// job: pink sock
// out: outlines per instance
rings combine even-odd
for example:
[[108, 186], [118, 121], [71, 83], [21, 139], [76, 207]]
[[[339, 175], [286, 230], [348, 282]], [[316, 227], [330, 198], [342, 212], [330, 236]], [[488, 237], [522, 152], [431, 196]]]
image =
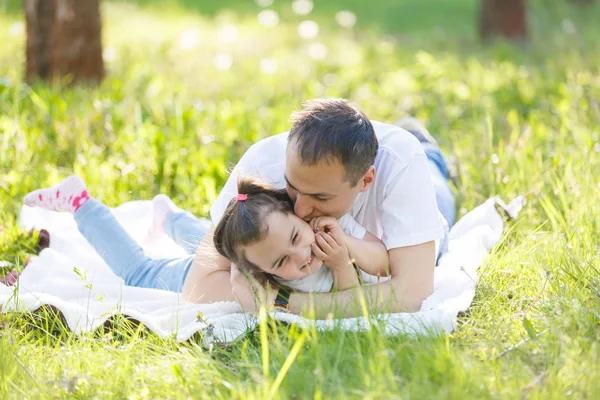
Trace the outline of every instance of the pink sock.
[[56, 211], [64, 211], [73, 214], [90, 198], [87, 192], [85, 182], [79, 177], [74, 175], [65, 179], [57, 185], [47, 188], [34, 191], [28, 194], [24, 198], [23, 203], [28, 206], [34, 207], [35, 206], [46, 209]]

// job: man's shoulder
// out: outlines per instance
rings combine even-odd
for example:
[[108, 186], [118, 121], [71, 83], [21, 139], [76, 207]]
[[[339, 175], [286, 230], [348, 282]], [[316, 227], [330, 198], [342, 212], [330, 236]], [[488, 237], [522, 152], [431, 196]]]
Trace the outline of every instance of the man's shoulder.
[[377, 161], [381, 161], [397, 163], [399, 166], [406, 165], [415, 155], [424, 153], [422, 145], [419, 142], [411, 133], [397, 126], [376, 121], [371, 121], [378, 139], [379, 147]]
[[287, 139], [289, 132], [283, 132], [278, 134], [267, 137], [260, 140], [253, 144], [249, 149], [249, 151], [257, 152], [258, 151], [273, 151], [278, 150], [285, 149], [287, 145]]
[[287, 143], [288, 132], [284, 132], [282, 133], [267, 137], [262, 139], [250, 146], [244, 155], [244, 163], [249, 163], [259, 170], [263, 169], [270, 166], [283, 163], [285, 162], [285, 154]]
[[268, 184], [278, 188], [284, 187], [285, 183], [284, 179], [285, 163], [285, 159], [288, 131], [280, 134], [274, 135], [260, 140], [251, 146], [246, 152], [238, 164], [241, 169], [246, 171], [263, 180]]

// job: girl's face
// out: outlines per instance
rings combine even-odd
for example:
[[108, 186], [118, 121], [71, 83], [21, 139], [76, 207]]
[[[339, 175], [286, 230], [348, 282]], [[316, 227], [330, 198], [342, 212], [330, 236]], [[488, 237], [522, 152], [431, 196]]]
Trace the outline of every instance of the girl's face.
[[317, 259], [311, 250], [311, 245], [315, 240], [315, 235], [309, 224], [292, 213], [271, 212], [266, 218], [267, 232], [265, 239], [247, 246], [244, 249], [247, 260], [258, 266], [263, 271], [286, 280], [293, 280], [298, 279], [318, 271], [323, 264], [321, 260]]

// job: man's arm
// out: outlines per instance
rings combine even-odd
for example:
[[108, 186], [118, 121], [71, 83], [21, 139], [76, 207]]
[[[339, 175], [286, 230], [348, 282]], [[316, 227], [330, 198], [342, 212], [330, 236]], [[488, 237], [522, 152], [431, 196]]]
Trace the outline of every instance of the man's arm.
[[348, 263], [347, 265], [337, 269], [331, 269], [333, 280], [333, 285], [331, 290], [336, 291], [343, 291], [360, 285], [360, 281], [358, 278], [357, 272], [352, 263]]
[[[289, 302], [290, 312], [308, 317], [322, 319], [326, 318], [332, 313], [339, 317], [353, 317], [362, 315], [364, 311], [360, 303], [362, 297], [369, 313], [380, 313], [415, 312], [420, 309], [422, 301], [430, 295], [433, 291], [435, 260], [435, 242], [429, 242], [422, 244], [392, 249], [389, 254], [391, 277], [389, 281], [374, 285], [360, 287], [333, 293], [292, 293]], [[275, 299], [267, 296], [269, 302]]]

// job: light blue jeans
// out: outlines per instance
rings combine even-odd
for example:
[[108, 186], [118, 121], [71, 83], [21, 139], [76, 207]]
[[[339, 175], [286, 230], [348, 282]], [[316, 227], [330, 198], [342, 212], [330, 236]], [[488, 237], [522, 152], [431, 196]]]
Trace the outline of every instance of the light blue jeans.
[[453, 226], [455, 218], [455, 198], [449, 183], [449, 172], [447, 162], [443, 154], [437, 146], [428, 142], [422, 142], [430, 167], [430, 174], [434, 187], [438, 208], [447, 223], [449, 228]]
[[456, 210], [455, 209], [455, 198], [450, 186], [449, 179], [449, 171], [447, 161], [438, 146], [427, 141], [421, 141], [426, 155], [428, 159], [430, 168], [430, 174], [434, 187], [438, 209], [445, 221], [444, 227], [444, 235], [440, 242], [437, 257], [437, 261], [448, 250], [449, 232], [454, 223]]
[[199, 220], [191, 214], [184, 211], [168, 213], [165, 223], [165, 233], [190, 254], [182, 258], [157, 259], [148, 257], [140, 246], [124, 229], [105, 205], [96, 199], [90, 199], [81, 206], [74, 215], [79, 230], [82, 234], [109, 266], [115, 274], [123, 279], [126, 285], [140, 287], [161, 289], [176, 292], [182, 292], [184, 282], [192, 263], [197, 246], [210, 228], [208, 221]]
[[[105, 205], [95, 199], [90, 199], [80, 207], [75, 216], [79, 230], [115, 273], [124, 280], [126, 285], [181, 292], [185, 279], [190, 268], [198, 245], [211, 227], [208, 221], [198, 219], [187, 211], [168, 212], [165, 223], [165, 233], [179, 245], [184, 248], [189, 255], [182, 258], [156, 259], [147, 257], [142, 249], [123, 228]], [[455, 216], [455, 200], [449, 184], [449, 174], [446, 160], [438, 147], [434, 143], [422, 142], [430, 164], [431, 175], [435, 190], [438, 207], [446, 222], [445, 235], [440, 242], [438, 258], [448, 249], [448, 230], [453, 225]]]

